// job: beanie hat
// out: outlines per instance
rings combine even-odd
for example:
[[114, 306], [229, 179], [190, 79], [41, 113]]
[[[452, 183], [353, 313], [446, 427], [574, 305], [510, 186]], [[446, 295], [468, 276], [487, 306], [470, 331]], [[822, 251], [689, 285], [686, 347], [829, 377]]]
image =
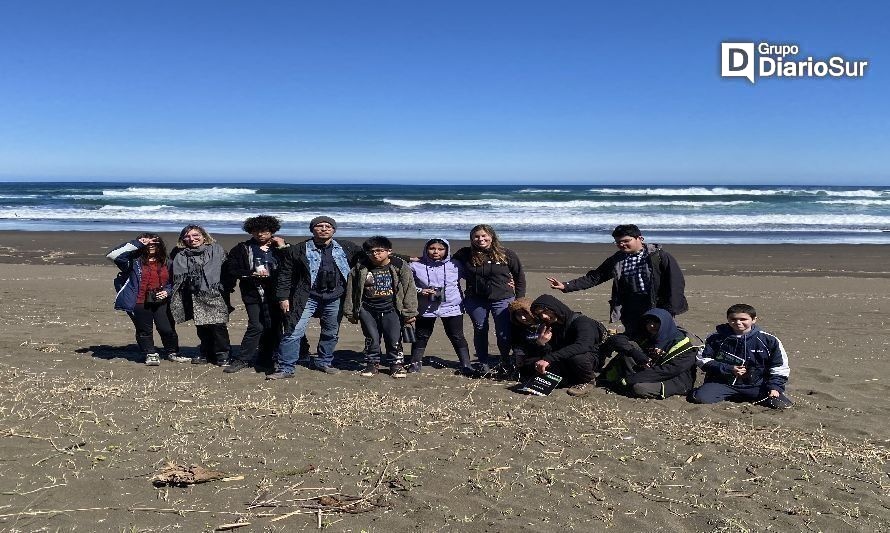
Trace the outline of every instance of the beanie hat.
[[310, 221], [309, 226], [310, 232], [317, 224], [324, 223], [329, 223], [336, 231], [337, 227], [336, 221], [332, 218], [327, 216], [317, 216]]

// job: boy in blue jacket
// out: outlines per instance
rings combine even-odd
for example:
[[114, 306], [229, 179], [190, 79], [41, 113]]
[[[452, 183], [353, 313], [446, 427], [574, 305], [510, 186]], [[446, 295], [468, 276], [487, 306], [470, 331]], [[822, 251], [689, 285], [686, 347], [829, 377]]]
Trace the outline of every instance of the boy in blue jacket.
[[709, 336], [704, 349], [697, 362], [706, 374], [704, 385], [692, 392], [691, 400], [697, 403], [716, 403], [724, 400], [760, 403], [775, 409], [789, 408], [792, 404], [784, 393], [790, 371], [787, 355], [780, 340], [774, 336], [761, 330], [756, 324], [757, 317], [755, 308], [746, 304], [735, 304], [726, 311], [727, 323], [719, 325], [716, 332]]

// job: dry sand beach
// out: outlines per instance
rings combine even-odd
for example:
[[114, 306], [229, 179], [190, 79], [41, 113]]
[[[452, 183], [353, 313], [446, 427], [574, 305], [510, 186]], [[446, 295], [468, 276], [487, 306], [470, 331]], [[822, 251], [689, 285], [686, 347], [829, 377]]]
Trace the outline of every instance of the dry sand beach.
[[[301, 368], [295, 380], [268, 382], [252, 370], [225, 376], [217, 366], [167, 363], [151, 369], [138, 362], [130, 319], [112, 309], [114, 268], [104, 257], [106, 250], [137, 233], [0, 232], [0, 523], [2, 531], [214, 531], [282, 531], [326, 529], [337, 531], [890, 531], [890, 365], [886, 353], [890, 347], [890, 254], [885, 246], [666, 245], [685, 269], [691, 311], [679, 317], [680, 324], [704, 338], [730, 304], [742, 301], [758, 307], [761, 326], [784, 341], [792, 369], [788, 392], [797, 405], [785, 413], [739, 404], [693, 405], [680, 398], [657, 401], [632, 400], [599, 389], [579, 400], [559, 391], [544, 399], [511, 393], [506, 383], [458, 378], [448, 369], [430, 368], [405, 380], [361, 378], [355, 371], [332, 376]], [[524, 259], [532, 296], [547, 292], [546, 274], [568, 279], [596, 265], [614, 249], [609, 245], [506, 243]], [[154, 487], [150, 479], [170, 462], [219, 471], [224, 479], [187, 487]], [[605, 321], [609, 286], [559, 296], [573, 308]], [[358, 327], [344, 322], [338, 347], [339, 367], [358, 370], [362, 340]], [[426, 353], [455, 359], [439, 328]], [[230, 326], [233, 342], [239, 341], [247, 320], [239, 304]], [[197, 341], [192, 325], [178, 327], [182, 344], [194, 354]], [[398, 241], [397, 251], [419, 253], [420, 241]], [[229, 248], [240, 236], [221, 236]]]

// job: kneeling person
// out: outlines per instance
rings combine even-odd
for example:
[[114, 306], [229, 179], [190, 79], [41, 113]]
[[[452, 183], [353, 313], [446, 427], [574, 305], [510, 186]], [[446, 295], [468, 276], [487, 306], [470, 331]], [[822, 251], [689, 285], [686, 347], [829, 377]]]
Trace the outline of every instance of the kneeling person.
[[663, 309], [656, 308], [648, 311], [641, 318], [642, 326], [638, 335], [632, 338], [622, 334], [612, 336], [602, 346], [600, 355], [604, 360], [614, 352], [618, 353], [609, 363], [601, 375], [606, 382], [627, 395], [643, 398], [665, 399], [670, 396], [687, 394], [694, 385], [696, 373], [696, 359], [697, 349], [684, 331], [677, 327], [670, 313]]
[[360, 323], [365, 339], [365, 351], [367, 366], [361, 375], [370, 377], [377, 374], [381, 360], [381, 336], [385, 344], [392, 377], [400, 378], [406, 377], [400, 339], [402, 326], [414, 323], [417, 312], [417, 292], [410, 266], [400, 258], [392, 256], [392, 243], [387, 237], [375, 236], [365, 241], [362, 246], [368, 257], [351, 269], [347, 281], [344, 314], [351, 323]]
[[542, 295], [533, 301], [531, 309], [535, 316], [542, 325], [534, 343], [530, 343], [532, 355], [539, 359], [534, 363], [534, 370], [542, 375], [549, 371], [562, 377], [565, 382], [571, 385], [567, 392], [571, 396], [582, 396], [589, 393], [594, 376], [595, 369], [598, 365], [597, 354], [606, 331], [605, 327], [599, 322], [572, 310], [564, 303], [551, 295]]

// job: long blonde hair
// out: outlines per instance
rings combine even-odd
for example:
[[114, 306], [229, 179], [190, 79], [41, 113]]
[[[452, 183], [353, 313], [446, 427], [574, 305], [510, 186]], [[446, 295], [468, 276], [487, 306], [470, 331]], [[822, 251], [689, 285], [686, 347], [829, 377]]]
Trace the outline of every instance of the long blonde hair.
[[[473, 227], [470, 232], [470, 236], [472, 255], [470, 262], [473, 266], [480, 266], [488, 261], [503, 263], [507, 262], [506, 248], [500, 242], [495, 230], [490, 226], [486, 224], [480, 224]], [[491, 237], [491, 243], [490, 247], [486, 249], [478, 248], [473, 241], [473, 235], [479, 231], [483, 231]]]
[[193, 230], [197, 230], [201, 233], [204, 238], [206, 244], [211, 244], [215, 242], [215, 241], [210, 235], [202, 226], [198, 225], [189, 225], [181, 230], [177, 244], [178, 248], [188, 248], [188, 246], [184, 243], [183, 239], [185, 235], [189, 232]]

